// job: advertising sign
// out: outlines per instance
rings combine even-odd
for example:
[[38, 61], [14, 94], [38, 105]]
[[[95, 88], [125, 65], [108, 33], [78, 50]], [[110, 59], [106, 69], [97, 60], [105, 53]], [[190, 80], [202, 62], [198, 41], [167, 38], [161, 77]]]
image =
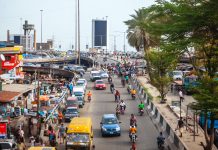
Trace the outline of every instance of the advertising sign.
[[7, 123], [1, 123], [0, 121], [0, 137], [1, 139], [6, 137], [7, 135]]
[[92, 32], [93, 36], [92, 34], [93, 37], [93, 41], [94, 47], [98, 47], [107, 46], [107, 20], [93, 20], [92, 24], [93, 34]]

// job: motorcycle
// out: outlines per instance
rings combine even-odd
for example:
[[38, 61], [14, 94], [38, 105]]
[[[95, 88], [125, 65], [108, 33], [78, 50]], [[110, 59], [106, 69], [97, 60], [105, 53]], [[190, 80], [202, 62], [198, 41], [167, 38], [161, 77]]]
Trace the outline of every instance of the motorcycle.
[[122, 86], [125, 87], [125, 80], [121, 80]]
[[112, 95], [114, 92], [114, 87], [112, 87], [110, 88]]
[[120, 113], [123, 114], [124, 114], [125, 109], [124, 106], [120, 106]]
[[51, 140], [50, 143], [51, 146], [54, 147], [55, 147], [57, 143], [56, 140]]
[[111, 84], [112, 82], [112, 78], [108, 78], [108, 83]]
[[129, 88], [127, 86], [127, 91], [129, 95], [131, 92]]
[[120, 99], [120, 96], [115, 95], [115, 102], [118, 103]]
[[136, 96], [135, 94], [132, 94], [132, 99], [135, 100]]
[[136, 143], [137, 137], [136, 133], [132, 133], [131, 135], [130, 133], [130, 142], [132, 143]]
[[120, 111], [118, 109], [116, 112], [116, 116], [119, 121], [120, 118]]
[[144, 113], [144, 110], [143, 109], [139, 109], [139, 113], [141, 117]]
[[88, 100], [90, 103], [91, 99], [91, 96], [88, 96]]
[[130, 126], [134, 126], [137, 127], [137, 125], [136, 120], [130, 119]]
[[162, 138], [159, 138], [158, 136], [157, 141], [158, 149], [163, 150], [164, 148], [164, 140], [166, 139]]

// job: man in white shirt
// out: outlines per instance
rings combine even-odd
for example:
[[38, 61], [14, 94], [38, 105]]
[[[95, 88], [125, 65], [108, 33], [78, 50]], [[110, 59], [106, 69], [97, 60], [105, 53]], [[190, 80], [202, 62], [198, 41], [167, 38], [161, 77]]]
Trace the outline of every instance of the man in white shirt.
[[182, 101], [184, 101], [184, 96], [182, 90], [180, 88], [179, 93], [180, 101], [184, 102]]

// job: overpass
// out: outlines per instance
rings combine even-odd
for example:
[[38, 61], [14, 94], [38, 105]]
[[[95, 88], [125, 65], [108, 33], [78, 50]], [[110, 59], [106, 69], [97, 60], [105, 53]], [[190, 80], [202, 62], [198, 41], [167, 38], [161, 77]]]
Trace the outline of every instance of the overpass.
[[75, 72], [65, 70], [61, 69], [46, 67], [37, 67], [27, 66], [23, 66], [23, 71], [26, 72], [33, 74], [36, 72], [38, 72], [42, 74], [50, 74], [54, 76], [57, 76], [61, 78], [63, 77], [66, 78], [73, 78], [75, 74]]
[[[57, 63], [57, 64], [64, 63], [71, 63], [76, 64], [77, 58], [76, 56], [72, 56], [70, 57], [62, 57], [50, 58], [46, 58], [30, 59], [24, 59], [23, 62], [26, 63], [54, 63], [52, 64]], [[80, 57], [81, 61], [81, 64], [87, 66], [87, 67], [91, 67], [93, 65], [94, 59], [95, 58], [90, 57], [86, 57], [82, 56]]]

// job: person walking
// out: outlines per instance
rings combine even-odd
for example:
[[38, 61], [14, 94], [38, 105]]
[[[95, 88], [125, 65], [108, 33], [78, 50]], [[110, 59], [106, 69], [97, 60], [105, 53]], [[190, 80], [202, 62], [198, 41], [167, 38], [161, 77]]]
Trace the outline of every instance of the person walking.
[[64, 144], [65, 134], [65, 128], [63, 124], [63, 122], [59, 128], [59, 134], [58, 132], [59, 136], [59, 140], [60, 144], [62, 144], [61, 140], [61, 138]]
[[180, 119], [178, 121], [177, 129], [175, 130], [179, 129], [180, 137], [182, 137], [183, 130], [184, 124], [183, 119], [182, 121], [182, 117], [180, 117]]
[[180, 101], [183, 102], [184, 101], [184, 97], [182, 89], [179, 89], [179, 93]]

